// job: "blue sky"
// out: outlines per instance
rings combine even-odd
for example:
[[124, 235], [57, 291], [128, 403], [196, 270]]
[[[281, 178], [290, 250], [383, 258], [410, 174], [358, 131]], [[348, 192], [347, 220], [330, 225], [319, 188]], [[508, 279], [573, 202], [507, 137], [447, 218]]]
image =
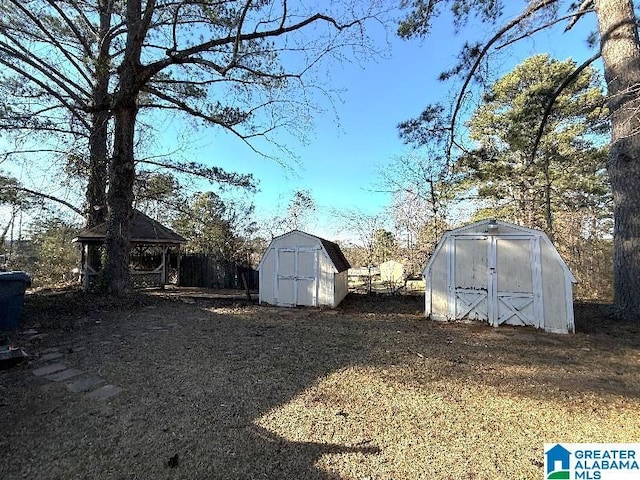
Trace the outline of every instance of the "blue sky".
[[[288, 201], [297, 189], [309, 190], [318, 207], [308, 231], [331, 238], [345, 237], [339, 234], [339, 222], [331, 214], [334, 210], [359, 209], [371, 214], [381, 211], [391, 202], [390, 194], [378, 191], [377, 173], [395, 157], [409, 152], [411, 148], [401, 143], [396, 126], [399, 122], [417, 116], [427, 104], [446, 98], [456, 87], [457, 83], [442, 83], [437, 80], [439, 73], [455, 64], [461, 45], [468, 39], [486, 39], [494, 30], [494, 26], [469, 23], [460, 34], [454, 35], [452, 23], [445, 15], [437, 19], [429, 38], [405, 41], [396, 37], [393, 24], [386, 32], [378, 26], [370, 31], [378, 48], [386, 51], [381, 57], [364, 62], [333, 63], [327, 67], [326, 88], [341, 91], [330, 103], [324, 96], [317, 99], [324, 112], [316, 115], [307, 142], [303, 144], [283, 131], [275, 138], [294, 152], [298, 162], [283, 157], [287, 167], [258, 155], [235, 137], [215, 127], [202, 127], [190, 131], [187, 142], [190, 146], [182, 154], [183, 158], [241, 173], [251, 173], [259, 182], [259, 192], [253, 197], [258, 217], [264, 219], [284, 212]], [[534, 53], [548, 53], [562, 60], [571, 57], [580, 62], [592, 54], [584, 49], [587, 33], [595, 28], [594, 19], [585, 19], [574, 32], [561, 34], [564, 24], [552, 31], [546, 31], [520, 43], [492, 64], [497, 78]], [[155, 128], [167, 131], [157, 148], [158, 152], [170, 151], [178, 147], [171, 132], [180, 130], [180, 126], [162, 122]], [[41, 170], [42, 179], [34, 181], [34, 188], [42, 188], [42, 182], [47, 182], [47, 175]], [[525, 2], [505, 2], [515, 9]], [[204, 190], [211, 188], [204, 183], [198, 187]]]
[[[337, 238], [335, 219], [329, 215], [334, 209], [357, 208], [369, 213], [381, 211], [390, 201], [390, 195], [377, 190], [377, 172], [394, 157], [411, 150], [399, 138], [396, 126], [399, 122], [417, 116], [427, 104], [447, 97], [455, 84], [437, 81], [438, 74], [455, 64], [457, 54], [465, 39], [487, 38], [493, 30], [490, 25], [469, 25], [462, 34], [454, 35], [452, 24], [446, 17], [440, 17], [429, 38], [405, 41], [395, 37], [393, 30], [388, 38], [381, 29], [377, 33], [380, 47], [388, 40], [390, 48], [382, 58], [362, 64], [354, 63], [333, 64], [330, 69], [331, 87], [344, 90], [335, 103], [335, 114], [325, 102], [327, 112], [316, 116], [309, 143], [303, 144], [283, 135], [283, 139], [299, 158], [299, 163], [289, 162], [291, 170], [284, 168], [276, 162], [262, 158], [232, 136], [213, 128], [201, 131], [199, 144], [205, 146], [195, 153], [196, 159], [215, 162], [218, 166], [234, 171], [253, 174], [260, 182], [260, 190], [254, 199], [259, 217], [281, 213], [295, 189], [309, 189], [318, 206], [317, 218], [309, 227], [313, 232], [332, 238]], [[572, 32], [561, 34], [564, 26], [521, 42], [507, 54], [501, 56], [493, 65], [498, 76], [505, 73], [530, 55], [537, 53], [548, 53], [561, 60], [571, 57], [579, 62], [591, 55], [585, 48], [587, 33], [596, 28], [593, 19], [588, 19]]]

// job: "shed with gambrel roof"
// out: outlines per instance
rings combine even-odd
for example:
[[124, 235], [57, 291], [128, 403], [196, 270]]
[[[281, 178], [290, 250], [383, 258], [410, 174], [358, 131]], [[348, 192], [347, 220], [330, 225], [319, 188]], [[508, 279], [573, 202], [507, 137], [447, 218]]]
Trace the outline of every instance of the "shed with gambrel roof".
[[[164, 285], [170, 282], [179, 283], [180, 246], [188, 241], [182, 236], [136, 209], [133, 213], [131, 224], [130, 242], [131, 248], [131, 275], [133, 286], [157, 286]], [[101, 270], [100, 255], [90, 254], [90, 251], [96, 251], [104, 247], [107, 229], [107, 222], [81, 231], [73, 241], [82, 245], [82, 259], [81, 280], [85, 289], [92, 288]]]
[[266, 250], [259, 264], [259, 302], [281, 306], [328, 306], [334, 308], [344, 299], [348, 292], [347, 273], [350, 266], [339, 246], [335, 243], [320, 237], [296, 230], [274, 238]]
[[423, 272], [425, 280], [425, 316], [438, 320], [475, 320], [484, 321], [496, 327], [501, 324], [526, 325], [558, 333], [574, 332], [573, 296], [572, 288], [576, 280], [547, 235], [541, 231], [506, 222], [490, 219], [480, 221], [446, 232], [441, 239]]

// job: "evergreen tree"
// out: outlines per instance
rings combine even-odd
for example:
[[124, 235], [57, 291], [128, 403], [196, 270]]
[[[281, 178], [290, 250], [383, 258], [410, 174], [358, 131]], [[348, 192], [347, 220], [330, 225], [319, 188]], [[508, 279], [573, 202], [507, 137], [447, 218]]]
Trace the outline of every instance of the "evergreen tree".
[[[555, 90], [575, 68], [575, 63], [569, 60], [561, 62], [543, 54], [528, 59], [493, 84], [485, 95], [484, 101], [469, 120], [470, 137], [475, 143], [475, 150], [462, 157], [456, 165], [464, 174], [464, 181], [477, 192], [480, 199], [487, 200], [495, 216], [545, 230], [550, 237], [554, 236], [557, 213], [572, 211], [610, 213], [610, 198], [606, 166], [607, 149], [602, 147], [604, 134], [607, 130], [603, 106], [605, 101], [598, 80], [597, 72], [591, 68], [586, 69], [555, 99], [555, 107], [547, 119], [544, 132], [532, 158], [531, 154], [536, 138], [536, 129]], [[585, 218], [586, 226], [592, 222], [589, 218]]]
[[256, 232], [256, 226], [253, 220], [253, 206], [224, 202], [219, 196], [212, 192], [194, 194], [179, 211], [172, 223], [173, 229], [186, 238], [188, 242], [185, 248], [187, 252], [202, 253], [209, 253], [223, 260], [242, 262], [246, 262], [251, 250], [251, 245], [250, 237]]

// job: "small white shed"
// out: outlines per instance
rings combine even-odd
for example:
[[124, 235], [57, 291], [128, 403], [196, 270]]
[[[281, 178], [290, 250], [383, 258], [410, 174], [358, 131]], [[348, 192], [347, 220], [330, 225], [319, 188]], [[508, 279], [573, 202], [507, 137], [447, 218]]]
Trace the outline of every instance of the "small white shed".
[[348, 294], [347, 271], [351, 267], [337, 244], [319, 237], [297, 230], [293, 231], [272, 239], [259, 264], [259, 302], [282, 306], [328, 306], [334, 309]]
[[502, 324], [535, 326], [549, 332], [562, 333], [574, 332], [573, 296], [572, 287], [576, 280], [552, 243], [544, 232], [501, 221], [483, 220], [445, 233], [441, 239], [424, 270], [425, 286], [425, 316], [437, 320], [460, 320], [467, 319], [484, 321], [496, 327]]

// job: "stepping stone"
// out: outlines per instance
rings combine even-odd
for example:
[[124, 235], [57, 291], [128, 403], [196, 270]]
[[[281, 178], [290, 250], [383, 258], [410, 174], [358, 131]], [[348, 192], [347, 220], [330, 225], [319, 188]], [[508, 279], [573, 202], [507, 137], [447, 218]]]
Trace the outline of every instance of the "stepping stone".
[[45, 362], [54, 360], [58, 360], [64, 356], [64, 354], [59, 352], [53, 352], [45, 354], [38, 359], [39, 362]]
[[75, 393], [84, 392], [88, 392], [92, 390], [96, 387], [101, 385], [106, 382], [103, 378], [95, 375], [75, 380], [72, 384], [67, 385], [68, 390]]
[[87, 394], [88, 397], [94, 399], [105, 400], [115, 396], [122, 392], [125, 389], [109, 384], [107, 384]]
[[50, 347], [43, 350], [42, 351], [43, 354], [54, 353], [59, 353], [60, 349], [59, 347]]
[[41, 367], [32, 371], [35, 376], [43, 376], [52, 374], [68, 368], [65, 364], [61, 363], [56, 363]]
[[46, 376], [45, 378], [52, 381], [59, 382], [64, 381], [77, 376], [78, 376], [84, 373], [80, 370], [75, 368], [71, 368]]
[[35, 335], [31, 335], [25, 338], [25, 342], [32, 342], [35, 340], [39, 340], [45, 337], [46, 337], [47, 334], [33, 334]]

